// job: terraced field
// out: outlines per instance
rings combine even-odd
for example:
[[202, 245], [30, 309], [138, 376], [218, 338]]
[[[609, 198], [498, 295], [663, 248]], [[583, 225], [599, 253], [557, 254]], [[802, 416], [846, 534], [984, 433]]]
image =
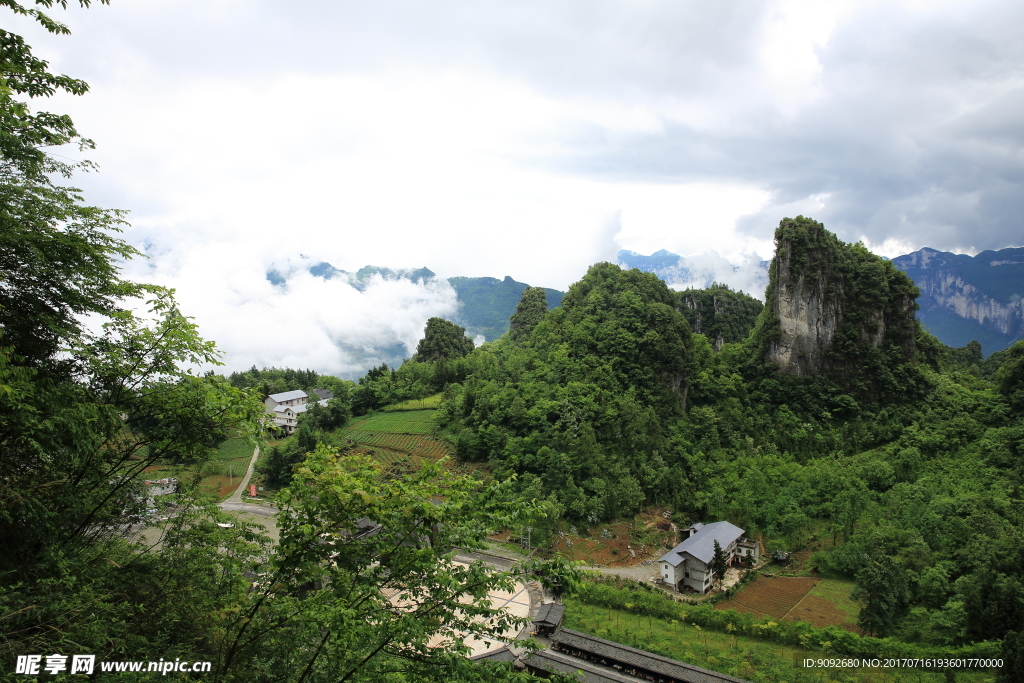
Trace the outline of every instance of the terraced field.
[[380, 413], [354, 422], [345, 428], [344, 432], [382, 432], [400, 434], [430, 434], [434, 428], [433, 417], [436, 411], [432, 410], [415, 410], [399, 412]]
[[347, 426], [341, 433], [344, 437], [367, 449], [375, 450], [381, 461], [387, 464], [407, 458], [411, 459], [414, 464], [418, 460], [437, 460], [449, 453], [445, 443], [431, 435], [434, 427], [433, 418], [434, 410], [417, 410], [400, 412], [382, 413], [358, 420]]

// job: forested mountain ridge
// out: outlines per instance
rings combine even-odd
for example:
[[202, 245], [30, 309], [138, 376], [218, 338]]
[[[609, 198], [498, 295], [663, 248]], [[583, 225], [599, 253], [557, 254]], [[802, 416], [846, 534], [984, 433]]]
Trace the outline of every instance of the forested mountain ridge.
[[1024, 336], [1024, 247], [984, 251], [974, 257], [924, 248], [915, 252], [894, 258], [893, 263], [911, 277], [920, 290], [918, 318], [943, 342], [954, 347], [963, 346], [972, 340], [980, 341], [986, 355], [1007, 347]]
[[507, 338], [471, 354], [465, 366], [466, 379], [460, 384], [449, 386], [441, 411], [443, 424], [453, 433], [457, 452], [463, 459], [492, 461], [500, 478], [519, 471], [525, 482], [575, 517], [603, 519], [635, 511], [649, 491], [669, 496], [674, 474], [684, 469], [666, 460], [673, 452], [660, 425], [682, 415], [692, 370], [693, 346], [689, 325], [677, 308], [678, 299], [657, 276], [604, 263], [593, 266], [582, 280], [571, 287], [560, 307], [549, 312], [520, 343]]
[[[1024, 336], [1024, 248], [1016, 247], [981, 252], [974, 257], [926, 248], [893, 258], [892, 263], [910, 277], [921, 292], [916, 316], [934, 336], [949, 346], [962, 347], [974, 339], [980, 341], [986, 356], [1006, 348]], [[683, 256], [662, 249], [649, 255], [623, 250], [618, 253], [619, 265], [654, 273], [674, 287], [689, 285], [708, 288], [716, 278], [734, 284], [735, 279], [745, 283], [742, 289], [757, 297], [761, 297], [768, 283], [770, 261], [752, 262], [736, 265], [713, 253]]]
[[[488, 340], [494, 340], [505, 334], [509, 329], [509, 321], [523, 293], [530, 285], [516, 281], [508, 276], [502, 279], [487, 277], [459, 277], [448, 278], [448, 282], [457, 291], [460, 307], [454, 322], [465, 327], [467, 333], [471, 338], [481, 334]], [[551, 288], [543, 288], [549, 310], [560, 305], [565, 293]]]

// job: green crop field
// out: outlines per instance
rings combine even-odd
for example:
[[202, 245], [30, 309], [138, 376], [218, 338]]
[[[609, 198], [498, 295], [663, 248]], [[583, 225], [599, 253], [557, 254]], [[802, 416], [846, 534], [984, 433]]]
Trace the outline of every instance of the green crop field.
[[375, 450], [378, 458], [386, 465], [391, 465], [393, 460], [411, 459], [412, 464], [423, 460], [437, 460], [448, 454], [448, 449], [445, 443], [430, 435], [434, 430], [433, 418], [435, 410], [406, 410], [404, 411], [379, 413], [353, 421], [340, 432], [341, 436], [354, 442], [359, 446]]
[[422, 457], [435, 460], [447, 454], [447, 448], [443, 442], [425, 435], [419, 435], [353, 431], [345, 431], [345, 437], [351, 439], [358, 444]]
[[420, 399], [412, 399], [388, 406], [382, 408], [382, 411], [387, 412], [410, 411], [429, 409], [433, 409], [438, 407], [442, 401], [443, 395], [439, 393], [434, 395]]
[[344, 431], [345, 436], [349, 436], [349, 432], [382, 432], [400, 434], [428, 434], [434, 431], [434, 410], [416, 410], [410, 411], [383, 413], [379, 413], [352, 423]]
[[234, 438], [225, 441], [221, 443], [213, 457], [216, 460], [228, 460], [238, 458], [252, 458], [254, 447], [244, 439]]

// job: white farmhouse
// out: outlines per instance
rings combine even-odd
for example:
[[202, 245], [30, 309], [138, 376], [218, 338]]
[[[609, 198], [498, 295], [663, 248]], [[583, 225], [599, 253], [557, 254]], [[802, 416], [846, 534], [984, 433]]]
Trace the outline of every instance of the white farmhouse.
[[709, 590], [715, 577], [712, 567], [714, 555], [714, 542], [718, 542], [725, 556], [726, 565], [741, 562], [752, 564], [756, 563], [759, 555], [759, 547], [756, 541], [743, 538], [744, 531], [725, 520], [705, 525], [697, 523], [683, 531], [685, 539], [662, 557], [659, 561], [663, 581], [681, 590], [688, 588], [703, 594]]
[[297, 416], [321, 400], [331, 399], [334, 395], [328, 390], [316, 389], [316, 395], [310, 403], [310, 397], [305, 391], [297, 390], [273, 394], [264, 399], [267, 412], [273, 415], [275, 425], [287, 435], [291, 435], [297, 427]]

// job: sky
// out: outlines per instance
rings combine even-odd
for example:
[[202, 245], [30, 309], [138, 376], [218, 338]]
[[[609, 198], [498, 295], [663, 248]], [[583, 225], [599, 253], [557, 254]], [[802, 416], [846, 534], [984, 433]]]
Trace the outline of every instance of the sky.
[[54, 69], [90, 82], [91, 93], [34, 102], [32, 108], [70, 114], [97, 149], [59, 153], [97, 162], [101, 171], [75, 178], [91, 204], [131, 210], [126, 239], [150, 256], [125, 265], [129, 277], [174, 287], [184, 309], [224, 351], [228, 370], [257, 365], [292, 365], [353, 376], [379, 346], [414, 348], [426, 317], [453, 315], [458, 304], [448, 286], [376, 283], [360, 295], [345, 284], [296, 275], [283, 289], [266, 281], [266, 268], [306, 257], [352, 271], [366, 265], [430, 269], [442, 276], [494, 276], [565, 290], [596, 261], [614, 260], [620, 248], [647, 254], [664, 248], [695, 262], [753, 264], [771, 257], [773, 230], [783, 216], [810, 215], [847, 242], [860, 240], [887, 257], [927, 247], [965, 253], [1024, 245], [1024, 2], [814, 1], [563, 0], [391, 2], [224, 0], [113, 0], [111, 4], [50, 12], [70, 27], [71, 36], [53, 36], [4, 10], [4, 26], [21, 34]]

